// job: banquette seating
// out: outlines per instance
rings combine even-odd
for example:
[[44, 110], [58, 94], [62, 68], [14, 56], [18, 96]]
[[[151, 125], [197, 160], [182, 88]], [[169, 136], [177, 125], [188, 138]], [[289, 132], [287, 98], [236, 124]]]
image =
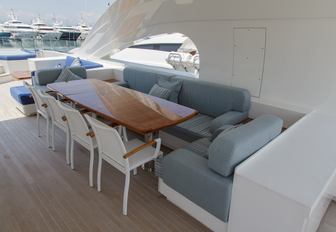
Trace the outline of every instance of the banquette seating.
[[[204, 138], [197, 140], [183, 148], [178, 149], [165, 156], [160, 158], [156, 167], [161, 170], [157, 170], [160, 179], [159, 184], [159, 191], [174, 203], [182, 208], [212, 229], [216, 231], [220, 229], [222, 232], [229, 219], [232, 188], [234, 180], [234, 171], [237, 166], [267, 144], [281, 133], [283, 121], [276, 116], [266, 115], [258, 118], [244, 125], [237, 127], [228, 127], [216, 137], [212, 138]], [[209, 218], [198, 212], [199, 208], [212, 218], [220, 224], [224, 227], [216, 226], [216, 222], [211, 224]], [[190, 211], [191, 207], [185, 205], [190, 201], [199, 207]]]
[[195, 79], [180, 77], [132, 67], [126, 67], [123, 72], [124, 78], [124, 82], [119, 85], [145, 93], [149, 93], [152, 87], [156, 84], [172, 89], [175, 92], [169, 100], [196, 110], [200, 113], [193, 118], [174, 127], [165, 129], [164, 132], [187, 142], [192, 142], [198, 139], [211, 136], [216, 130], [225, 125], [235, 125], [247, 119], [250, 106], [250, 95], [247, 90], [203, 81]]
[[[32, 82], [35, 88], [36, 88], [44, 92], [48, 90], [47, 85], [51, 83], [54, 83], [59, 77], [64, 69], [62, 68], [52, 68], [54, 69], [49, 69], [37, 71], [35, 73], [32, 77]], [[77, 66], [79, 67], [72, 67], [66, 68], [70, 71], [77, 76], [83, 79], [87, 79], [87, 73], [85, 68], [81, 67]]]

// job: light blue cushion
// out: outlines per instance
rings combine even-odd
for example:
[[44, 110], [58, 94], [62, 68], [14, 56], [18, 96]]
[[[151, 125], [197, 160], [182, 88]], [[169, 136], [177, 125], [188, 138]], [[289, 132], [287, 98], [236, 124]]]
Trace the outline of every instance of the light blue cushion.
[[225, 133], [237, 127], [233, 126], [234, 125], [225, 125], [221, 127], [220, 127], [213, 132], [211, 136], [210, 141], [212, 141], [218, 137], [218, 135], [222, 134], [220, 133]]
[[230, 111], [236, 111], [244, 113], [248, 112], [250, 108], [250, 95], [248, 91], [243, 89], [223, 85], [199, 80], [195, 79], [188, 79], [184, 78], [182, 87], [179, 96], [179, 103], [188, 107], [198, 110], [200, 113], [214, 117], [218, 117], [219, 116]]
[[177, 127], [187, 130], [194, 134], [200, 138], [205, 137], [209, 137], [211, 136], [210, 129], [210, 124], [213, 119], [213, 118], [206, 115], [199, 114], [194, 117], [184, 122], [177, 125]]
[[178, 149], [164, 157], [162, 174], [164, 183], [190, 200], [208, 212], [225, 222], [228, 221], [231, 198], [233, 179], [232, 177], [224, 177], [214, 172], [208, 168], [206, 159], [186, 149]]
[[219, 116], [212, 121], [210, 127], [210, 132], [213, 133], [219, 128], [226, 125], [234, 125], [239, 123], [248, 118], [248, 112], [241, 112], [233, 111], [229, 111]]
[[225, 177], [232, 175], [236, 166], [238, 165], [272, 140], [282, 132], [283, 120], [275, 116], [265, 115], [235, 129], [229, 131], [229, 132], [220, 134], [209, 147], [209, 160], [208, 165], [212, 170]]
[[153, 71], [144, 70], [130, 67], [126, 67], [123, 72], [124, 81], [127, 83], [129, 88], [142, 92], [147, 94], [155, 84], [157, 84], [159, 78], [169, 78], [169, 75], [164, 74], [155, 72]]
[[170, 97], [171, 93], [171, 90], [164, 88], [160, 87], [159, 85], [155, 84], [152, 88], [149, 93], [149, 95], [158, 97], [163, 99], [167, 99], [166, 100]]
[[194, 152], [194, 153], [199, 155], [207, 159], [208, 159], [208, 149], [211, 144], [211, 142], [209, 138], [201, 138], [203, 139], [199, 139], [191, 143], [190, 143], [183, 147], [185, 149]]
[[170, 77], [168, 78], [159, 78], [158, 81], [158, 85], [163, 88], [168, 89], [172, 92], [171, 93], [168, 100], [173, 102], [178, 103], [178, 97], [183, 83], [182, 81], [177, 79], [173, 79]]
[[[64, 69], [58, 68], [57, 69], [53, 69], [41, 70], [37, 71], [35, 75], [32, 77], [34, 86], [44, 86], [51, 83], [55, 82], [55, 79], [56, 81], [63, 70]], [[81, 67], [71, 67], [67, 69], [69, 69], [75, 74], [83, 79], [85, 79], [87, 78], [87, 74], [85, 68]]]

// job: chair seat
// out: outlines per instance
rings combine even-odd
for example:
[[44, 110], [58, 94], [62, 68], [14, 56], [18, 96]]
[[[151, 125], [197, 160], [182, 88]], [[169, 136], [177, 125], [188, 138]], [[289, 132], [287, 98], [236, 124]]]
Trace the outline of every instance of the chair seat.
[[[150, 146], [149, 146], [135, 154], [129, 158], [129, 167], [131, 170], [142, 165], [143, 164], [152, 160], [153, 159], [153, 155], [155, 151], [155, 148]], [[134, 139], [125, 143], [125, 147], [127, 151], [128, 152], [129, 152], [145, 143], [138, 139]]]

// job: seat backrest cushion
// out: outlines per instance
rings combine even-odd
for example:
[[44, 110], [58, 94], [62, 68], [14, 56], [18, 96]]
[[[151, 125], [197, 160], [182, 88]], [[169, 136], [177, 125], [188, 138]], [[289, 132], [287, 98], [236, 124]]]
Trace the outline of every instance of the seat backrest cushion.
[[178, 95], [178, 103], [196, 110], [203, 114], [208, 115], [213, 117], [217, 117], [229, 111], [248, 112], [250, 108], [250, 95], [247, 90], [229, 86], [198, 80], [199, 79], [178, 76], [153, 70], [148, 70], [131, 67], [126, 67], [123, 72], [124, 80], [128, 84], [129, 88], [145, 93], [149, 93], [153, 85], [157, 83], [161, 79], [166, 79], [173, 82], [176, 81], [183, 83]]
[[281, 133], [283, 124], [283, 120], [278, 117], [270, 115], [265, 115], [237, 128], [225, 133], [220, 134], [209, 147], [209, 159], [208, 164], [209, 168], [225, 177], [232, 175], [236, 166], [255, 153], [255, 152], [263, 147]]
[[128, 84], [129, 88], [145, 93], [149, 93], [152, 87], [156, 84], [157, 84], [159, 79], [161, 78], [165, 78], [169, 79], [170, 75], [156, 72], [154, 71], [146, 70], [130, 67], [126, 67], [123, 72], [124, 80]]
[[[54, 82], [57, 80], [63, 69], [61, 68], [54, 68], [56, 69], [52, 69], [40, 70], [36, 72], [36, 76], [32, 77], [34, 78], [34, 84], [43, 86]], [[69, 69], [70, 71], [83, 79], [85, 79], [87, 78], [87, 74], [85, 68], [81, 67], [70, 67]]]
[[197, 109], [200, 113], [212, 116], [217, 117], [227, 112], [232, 110], [234, 111], [245, 112], [249, 111], [250, 107], [250, 95], [247, 90], [219, 84], [198, 80], [197, 79], [183, 78], [183, 83], [182, 88], [180, 92], [179, 99], [179, 103], [194, 109]]

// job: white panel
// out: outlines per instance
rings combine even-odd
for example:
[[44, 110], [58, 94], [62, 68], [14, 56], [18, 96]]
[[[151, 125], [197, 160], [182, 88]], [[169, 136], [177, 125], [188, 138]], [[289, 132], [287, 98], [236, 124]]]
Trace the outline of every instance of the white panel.
[[260, 92], [263, 74], [265, 55], [266, 32], [266, 28], [234, 28], [234, 58], [232, 85], [238, 87], [245, 88], [249, 90], [252, 96], [256, 97], [260, 97]]

